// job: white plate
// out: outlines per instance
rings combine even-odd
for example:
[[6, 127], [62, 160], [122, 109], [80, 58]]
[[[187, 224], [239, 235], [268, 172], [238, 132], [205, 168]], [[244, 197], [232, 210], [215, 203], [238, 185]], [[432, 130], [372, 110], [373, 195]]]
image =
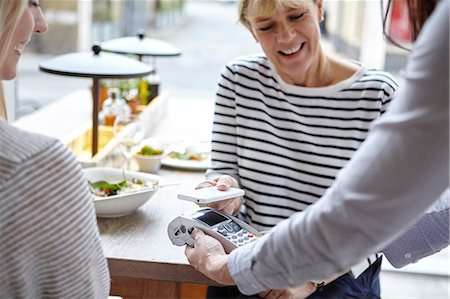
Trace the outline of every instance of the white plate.
[[[166, 147], [165, 152], [166, 156], [164, 156], [161, 162], [162, 166], [182, 169], [197, 170], [205, 170], [211, 167], [211, 142], [177, 142], [173, 143]], [[203, 153], [207, 153], [208, 157], [207, 159], [201, 161], [195, 160], [187, 160], [172, 158], [166, 155], [172, 151], [175, 151], [183, 153], [187, 151], [199, 152]]]
[[211, 163], [210, 159], [203, 161], [182, 160], [169, 158], [164, 158], [161, 162], [162, 165], [166, 167], [177, 168], [181, 169], [194, 170], [205, 170], [209, 168], [210, 168]]
[[[121, 217], [130, 214], [141, 206], [154, 195], [158, 188], [154, 189], [147, 189], [129, 193], [100, 198], [93, 198], [95, 208], [97, 216], [107, 218]], [[85, 175], [88, 180], [92, 182], [101, 181], [105, 181], [113, 183], [123, 181], [123, 170], [117, 168], [97, 167], [83, 169]], [[125, 175], [128, 182], [134, 178], [145, 181], [152, 180], [157, 180], [160, 186], [163, 182], [163, 178], [157, 175], [139, 172], [129, 171], [125, 171]]]

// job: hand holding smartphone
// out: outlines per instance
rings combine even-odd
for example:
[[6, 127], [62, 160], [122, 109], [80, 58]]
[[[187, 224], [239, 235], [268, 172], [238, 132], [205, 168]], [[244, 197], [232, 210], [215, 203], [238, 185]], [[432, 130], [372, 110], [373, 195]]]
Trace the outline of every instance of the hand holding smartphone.
[[177, 198], [184, 200], [191, 201], [200, 204], [206, 204], [224, 200], [242, 196], [246, 193], [243, 189], [233, 188], [228, 189], [230, 190], [224, 191], [218, 190], [216, 186], [206, 187], [207, 188], [196, 189], [178, 194]]

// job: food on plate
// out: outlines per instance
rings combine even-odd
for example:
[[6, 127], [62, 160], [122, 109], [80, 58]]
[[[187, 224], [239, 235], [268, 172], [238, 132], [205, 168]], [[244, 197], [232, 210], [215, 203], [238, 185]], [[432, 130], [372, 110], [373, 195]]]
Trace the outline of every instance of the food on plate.
[[186, 160], [203, 161], [208, 159], [209, 157], [209, 153], [207, 152], [201, 152], [191, 151], [187, 149], [183, 152], [176, 151], [172, 151], [167, 154], [167, 158], [168, 157], [172, 159]]
[[155, 148], [149, 145], [145, 145], [136, 153], [142, 155], [147, 155], [151, 156], [156, 155], [161, 155], [163, 152], [163, 150], [158, 148]]
[[115, 183], [108, 182], [106, 181], [88, 182], [92, 194], [96, 197], [105, 197], [117, 195], [130, 193], [146, 189], [150, 189], [152, 190], [157, 188], [160, 183], [156, 180], [142, 181], [144, 180], [132, 178], [130, 182], [124, 178], [122, 181]]
[[211, 164], [211, 142], [205, 141], [181, 141], [177, 142], [174, 142], [165, 147], [164, 154], [163, 158], [161, 162], [163, 166], [176, 168], [196, 170], [204, 170], [209, 168]]

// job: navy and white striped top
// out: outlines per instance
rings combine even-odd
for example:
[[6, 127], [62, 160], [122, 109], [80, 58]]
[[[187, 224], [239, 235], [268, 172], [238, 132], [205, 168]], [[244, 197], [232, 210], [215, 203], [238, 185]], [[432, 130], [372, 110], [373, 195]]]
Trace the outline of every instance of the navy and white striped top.
[[267, 58], [261, 54], [237, 58], [227, 65], [220, 76], [215, 108], [212, 141], [212, 167], [207, 173], [208, 180], [223, 174], [233, 175], [246, 192], [244, 205], [241, 211], [246, 221], [259, 230], [266, 230], [296, 212], [301, 211], [319, 199], [333, 182], [338, 171], [346, 164], [365, 138], [368, 132], [371, 122], [385, 112], [398, 86], [397, 82], [389, 73], [368, 69], [363, 66], [351, 77], [335, 85], [316, 88], [307, 88], [284, 83]]
[[92, 198], [78, 162], [68, 149], [57, 140], [39, 135], [26, 132], [13, 127], [0, 118], [0, 298], [106, 298], [109, 293], [109, 274], [106, 260], [102, 251]]

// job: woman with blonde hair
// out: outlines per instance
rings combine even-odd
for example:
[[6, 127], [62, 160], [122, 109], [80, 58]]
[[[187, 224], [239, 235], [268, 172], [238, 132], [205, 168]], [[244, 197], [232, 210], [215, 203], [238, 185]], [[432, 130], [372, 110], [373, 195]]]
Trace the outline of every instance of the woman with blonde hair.
[[[318, 200], [332, 184], [338, 172], [349, 160], [365, 139], [372, 121], [381, 116], [388, 108], [398, 86], [397, 81], [389, 74], [354, 61], [340, 58], [325, 50], [321, 42], [320, 24], [324, 18], [323, 0], [241, 0], [238, 9], [239, 19], [261, 46], [263, 53], [236, 58], [227, 64], [219, 79], [212, 136], [212, 167], [208, 170], [207, 179], [200, 187], [216, 184], [220, 187], [240, 187], [246, 191], [245, 197], [218, 204], [214, 207], [232, 214], [237, 214], [258, 230], [268, 230], [294, 213], [303, 211]], [[363, 259], [338, 277], [321, 282], [311, 282], [299, 288], [285, 290], [287, 296], [295, 296], [299, 293], [310, 294], [310, 298], [376, 298], [380, 296], [379, 273], [382, 259], [380, 254], [374, 254]], [[231, 287], [226, 290], [209, 288], [209, 298], [234, 297], [238, 289]], [[272, 297], [281, 290], [271, 291], [259, 295]]]
[[[109, 274], [106, 260], [102, 251], [94, 209], [89, 190], [78, 161], [65, 146], [55, 139], [19, 130], [6, 122], [4, 113], [5, 103], [3, 97], [0, 97], [0, 255], [0, 298], [106, 298], [109, 293]], [[16, 76], [17, 64], [33, 33], [43, 33], [47, 31], [47, 24], [43, 16], [38, 0], [1, 0], [0, 5], [0, 80], [11, 80]]]

